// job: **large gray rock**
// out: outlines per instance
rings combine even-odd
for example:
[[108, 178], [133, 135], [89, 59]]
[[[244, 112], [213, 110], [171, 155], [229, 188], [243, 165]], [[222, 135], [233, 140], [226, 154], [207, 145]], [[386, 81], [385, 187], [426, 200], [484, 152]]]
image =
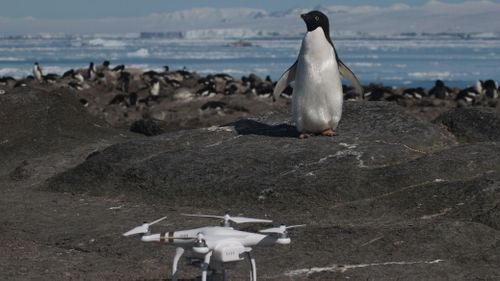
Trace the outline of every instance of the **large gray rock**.
[[[451, 178], [457, 169], [461, 171], [460, 176], [477, 174], [476, 170], [461, 169], [460, 163], [468, 163], [469, 159], [457, 159], [457, 165], [441, 167], [445, 161], [455, 161], [458, 152], [453, 150], [439, 154], [432, 153], [452, 146], [455, 142], [454, 138], [441, 128], [406, 115], [401, 108], [389, 103], [348, 103], [342, 123], [338, 130], [339, 136], [333, 138], [315, 137], [299, 141], [294, 127], [284, 123], [289, 117], [281, 113], [272, 114], [253, 120], [241, 120], [229, 126], [178, 132], [148, 139], [133, 141], [112, 146], [79, 166], [52, 179], [47, 185], [50, 190], [79, 191], [91, 191], [95, 193], [138, 192], [168, 199], [185, 200], [197, 199], [200, 204], [235, 202], [281, 201], [289, 203], [301, 200], [322, 200], [327, 202], [357, 199], [389, 192], [400, 187], [431, 180], [440, 177]], [[497, 161], [488, 161], [483, 157], [477, 157], [477, 166], [497, 165]], [[477, 147], [478, 153], [486, 155], [497, 149], [493, 144], [485, 149]]]
[[61, 89], [60, 91], [48, 92], [31, 88], [18, 88], [5, 95], [0, 95], [0, 150], [2, 161], [0, 161], [0, 175], [10, 172], [14, 168], [20, 165], [27, 166], [26, 161], [38, 157], [46, 157], [51, 154], [66, 151], [92, 143], [100, 142], [104, 145], [109, 145], [117, 141], [123, 141], [129, 138], [129, 134], [114, 129], [107, 123], [97, 118], [90, 116], [77, 98], [67, 90]]
[[445, 126], [462, 141], [469, 142], [494, 141], [500, 141], [500, 110], [494, 108], [482, 107], [470, 107], [468, 108], [457, 108], [449, 111], [443, 114], [435, 120], [435, 123], [439, 123]]

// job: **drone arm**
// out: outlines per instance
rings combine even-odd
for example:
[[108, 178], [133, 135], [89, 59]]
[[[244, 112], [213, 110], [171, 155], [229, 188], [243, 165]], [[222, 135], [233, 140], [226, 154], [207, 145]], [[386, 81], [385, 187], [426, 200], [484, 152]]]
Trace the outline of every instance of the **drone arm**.
[[161, 240], [161, 234], [153, 234], [149, 235], [144, 235], [141, 237], [141, 241], [146, 242], [160, 242]]
[[153, 242], [168, 243], [172, 243], [173, 241], [173, 233], [166, 232], [162, 232], [160, 233], [145, 235], [142, 236], [141, 239], [144, 242]]

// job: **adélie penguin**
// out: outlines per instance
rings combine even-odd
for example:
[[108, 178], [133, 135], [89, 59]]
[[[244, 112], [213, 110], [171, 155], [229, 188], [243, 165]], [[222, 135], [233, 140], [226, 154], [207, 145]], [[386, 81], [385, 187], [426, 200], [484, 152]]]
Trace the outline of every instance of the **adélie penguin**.
[[308, 27], [297, 60], [281, 77], [277, 83], [273, 93], [274, 98], [286, 89], [288, 84], [295, 81], [292, 98], [292, 112], [293, 120], [300, 134], [300, 138], [304, 138], [312, 134], [319, 134], [327, 136], [334, 136], [342, 114], [343, 94], [340, 75], [350, 80], [358, 95], [362, 95], [363, 89], [354, 73], [339, 59], [329, 33], [329, 21], [327, 16], [318, 10], [300, 15]]

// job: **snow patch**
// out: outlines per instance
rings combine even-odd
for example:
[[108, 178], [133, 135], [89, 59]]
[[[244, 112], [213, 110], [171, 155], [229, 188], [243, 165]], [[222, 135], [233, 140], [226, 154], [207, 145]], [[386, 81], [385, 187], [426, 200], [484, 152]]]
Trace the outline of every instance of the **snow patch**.
[[421, 78], [430, 79], [444, 79], [449, 78], [452, 76], [451, 72], [446, 71], [444, 72], [435, 71], [432, 71], [428, 72], [414, 72], [408, 73], [409, 76], [414, 78], [418, 78], [423, 79]]
[[429, 264], [427, 265], [437, 264], [445, 261], [441, 259], [435, 259], [437, 260], [427, 261], [405, 262], [404, 261], [398, 262], [373, 263], [367, 264], [345, 265], [334, 265], [330, 267], [326, 267], [320, 268], [321, 267], [316, 267], [305, 269], [301, 269], [289, 271], [283, 275], [290, 277], [294, 277], [304, 275], [308, 275], [316, 273], [327, 272], [338, 272], [343, 273], [349, 270], [354, 269], [371, 267], [380, 266], [392, 266], [396, 265], [403, 266], [423, 264]]
[[94, 39], [89, 40], [87, 44], [91, 46], [97, 46], [109, 48], [116, 48], [125, 47], [126, 45], [126, 43], [122, 41], [117, 40], [113, 40], [98, 38]]
[[149, 50], [145, 48], [141, 48], [136, 51], [132, 52], [128, 52], [127, 55], [128, 57], [145, 58], [150, 56]]

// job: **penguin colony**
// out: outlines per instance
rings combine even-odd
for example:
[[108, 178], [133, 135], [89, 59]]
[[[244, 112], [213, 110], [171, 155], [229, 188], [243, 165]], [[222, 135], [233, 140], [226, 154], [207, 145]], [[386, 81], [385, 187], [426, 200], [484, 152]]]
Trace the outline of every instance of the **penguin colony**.
[[[109, 60], [100, 65], [76, 70], [70, 69], [62, 75], [52, 74], [44, 74], [43, 69], [38, 63], [34, 64], [33, 75], [22, 79], [15, 79], [11, 77], [0, 77], [0, 95], [7, 94], [14, 89], [20, 87], [49, 88], [53, 89], [66, 88], [76, 94], [80, 93], [95, 92], [103, 97], [90, 100], [82, 99], [82, 104], [87, 106], [91, 103], [95, 103], [102, 108], [111, 105], [118, 105], [124, 110], [134, 108], [141, 110], [165, 102], [187, 102], [201, 100], [207, 100], [204, 104], [200, 106], [200, 112], [215, 112], [222, 113], [228, 110], [249, 111], [244, 108], [229, 108], [225, 102], [218, 101], [214, 103], [213, 98], [225, 96], [234, 96], [255, 97], [259, 101], [271, 101], [274, 89], [281, 86], [268, 77], [264, 79], [254, 74], [243, 76], [240, 80], [224, 73], [204, 76], [184, 70], [170, 71], [168, 67], [160, 72], [128, 68], [123, 65], [119, 65], [111, 68]], [[447, 87], [443, 81], [437, 80], [434, 87], [430, 89], [416, 88], [397, 88], [385, 86], [381, 84], [370, 84], [363, 87], [361, 91], [351, 86], [342, 85], [343, 101], [361, 100], [372, 101], [391, 101], [403, 106], [444, 107], [484, 106], [499, 107], [499, 91], [498, 84], [495, 80], [477, 81], [474, 86], [461, 89]], [[294, 89], [289, 84], [279, 94], [275, 93], [277, 98], [291, 103]], [[105, 99], [110, 93], [112, 98]], [[40, 79], [35, 78], [39, 75]]]
[[[244, 99], [255, 98], [251, 103], [258, 103], [267, 102], [272, 105], [273, 89], [277, 88], [277, 83], [272, 81], [270, 77], [262, 78], [254, 74], [244, 76], [239, 79], [223, 73], [204, 76], [184, 70], [170, 70], [167, 66], [162, 72], [140, 70], [126, 67], [122, 65], [111, 67], [109, 62], [105, 60], [103, 64], [95, 66], [97, 71], [94, 79], [89, 76], [89, 68], [74, 70], [69, 70], [62, 75], [51, 74], [43, 75], [43, 66], [37, 65], [41, 68], [42, 78], [39, 82], [34, 75], [21, 79], [15, 79], [11, 77], [0, 77], [0, 95], [8, 94], [16, 88], [21, 87], [28, 87], [54, 90], [63, 88], [81, 98], [81, 105], [101, 108], [101, 112], [112, 106], [119, 107], [123, 114], [132, 111], [145, 111], [163, 103], [192, 103], [201, 102], [199, 109], [200, 113], [212, 114], [223, 114], [229, 111], [249, 112], [251, 108], [232, 107], [222, 98], [240, 96]], [[434, 87], [430, 89], [416, 88], [397, 88], [385, 86], [381, 84], [369, 84], [363, 87], [362, 94], [352, 86], [342, 85], [343, 101], [385, 101], [394, 102], [402, 106], [428, 108], [479, 106], [499, 107], [500, 94], [497, 82], [493, 80], [476, 81], [475, 85], [463, 89], [447, 87], [443, 81], [437, 80]], [[287, 86], [277, 97], [281, 103], [292, 103], [293, 87]], [[126, 120], [133, 121], [132, 115]], [[154, 118], [162, 119], [160, 115]]]

